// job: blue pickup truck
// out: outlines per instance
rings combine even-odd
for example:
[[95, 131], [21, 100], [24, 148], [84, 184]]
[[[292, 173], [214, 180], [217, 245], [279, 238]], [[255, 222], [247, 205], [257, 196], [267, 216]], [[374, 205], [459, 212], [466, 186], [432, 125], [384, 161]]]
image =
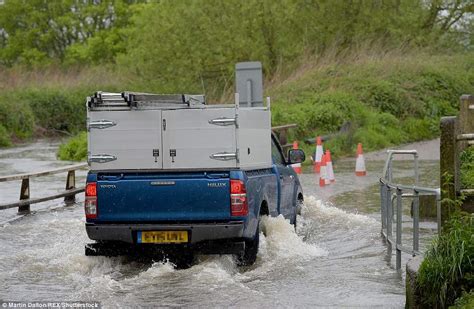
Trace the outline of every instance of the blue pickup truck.
[[272, 164], [270, 168], [250, 170], [232, 169], [225, 170], [221, 169], [200, 171], [158, 171], [152, 172], [90, 171], [87, 177], [85, 197], [86, 230], [89, 238], [97, 242], [86, 245], [86, 255], [103, 255], [110, 256], [126, 254], [144, 254], [148, 252], [161, 252], [174, 260], [177, 265], [189, 265], [192, 261], [195, 253], [212, 254], [235, 254], [239, 265], [250, 265], [255, 262], [259, 244], [259, 227], [261, 217], [266, 215], [275, 216], [281, 214], [295, 224], [300, 205], [303, 200], [303, 194], [300, 181], [290, 164], [303, 162], [305, 158], [303, 150], [289, 150], [287, 160], [276, 137], [272, 135], [267, 137], [271, 140]]

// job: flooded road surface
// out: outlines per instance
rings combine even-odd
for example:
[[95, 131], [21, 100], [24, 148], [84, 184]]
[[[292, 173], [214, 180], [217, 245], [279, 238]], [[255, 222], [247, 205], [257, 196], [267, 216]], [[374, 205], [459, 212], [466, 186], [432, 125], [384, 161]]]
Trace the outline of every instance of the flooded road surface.
[[[367, 161], [368, 177], [354, 177], [354, 159], [335, 162], [336, 184], [323, 188], [317, 186], [317, 178], [311, 173], [301, 175], [305, 197], [302, 215], [298, 217], [297, 233], [282, 217], [265, 219], [265, 235], [261, 235], [260, 250], [257, 261], [252, 267], [238, 268], [230, 256], [199, 256], [197, 264], [186, 270], [175, 270], [171, 264], [158, 262], [138, 262], [124, 258], [84, 257], [84, 245], [89, 242], [84, 229], [83, 198], [81, 194], [74, 206], [65, 207], [60, 200], [31, 206], [36, 213], [10, 222], [16, 215], [16, 209], [0, 212], [0, 299], [16, 301], [99, 301], [106, 308], [145, 306], [149, 307], [170, 306], [270, 308], [279, 307], [404, 307], [404, 274], [394, 270], [394, 258], [390, 258], [380, 236], [379, 189], [377, 182], [383, 166], [383, 161]], [[25, 146], [0, 151], [0, 173], [4, 175], [58, 167], [68, 163], [55, 161], [56, 143], [40, 142]], [[33, 197], [63, 190], [66, 175], [61, 174], [31, 179]], [[422, 184], [436, 186], [437, 161], [421, 161]], [[0, 184], [0, 203], [16, 200], [19, 194], [19, 182]], [[436, 226], [433, 222], [421, 222], [422, 247], [428, 243]], [[404, 214], [404, 243], [411, 240], [409, 208]], [[408, 180], [412, 170], [406, 161], [399, 164], [400, 180]], [[85, 171], [80, 173], [78, 183], [84, 180]], [[404, 262], [410, 257], [403, 255]]]

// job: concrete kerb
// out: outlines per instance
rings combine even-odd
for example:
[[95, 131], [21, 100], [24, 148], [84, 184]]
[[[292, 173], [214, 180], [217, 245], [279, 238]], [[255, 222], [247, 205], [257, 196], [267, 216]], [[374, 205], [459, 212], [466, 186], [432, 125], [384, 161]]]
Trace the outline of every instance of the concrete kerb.
[[405, 308], [409, 308], [411, 309], [418, 308], [422, 308], [419, 291], [416, 285], [419, 270], [422, 262], [423, 262], [424, 258], [423, 256], [417, 256], [410, 259], [406, 265], [406, 303]]

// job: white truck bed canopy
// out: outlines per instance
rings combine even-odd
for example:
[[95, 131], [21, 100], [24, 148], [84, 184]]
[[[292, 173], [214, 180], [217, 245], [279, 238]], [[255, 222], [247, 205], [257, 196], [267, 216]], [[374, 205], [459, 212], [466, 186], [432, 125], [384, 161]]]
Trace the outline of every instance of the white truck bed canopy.
[[[243, 88], [245, 101], [240, 100], [240, 94], [236, 93], [235, 104], [219, 105], [206, 105], [204, 95], [190, 95], [184, 94], [172, 95], [126, 92], [119, 93], [97, 92], [87, 99], [88, 162], [92, 170], [98, 171], [149, 170], [182, 170], [257, 169], [270, 168], [272, 164], [271, 155], [271, 118], [269, 102], [264, 108], [261, 97], [261, 65], [252, 62], [245, 66], [245, 74], [239, 74], [245, 81], [236, 80], [236, 84], [248, 86]], [[251, 70], [253, 64], [256, 70]]]

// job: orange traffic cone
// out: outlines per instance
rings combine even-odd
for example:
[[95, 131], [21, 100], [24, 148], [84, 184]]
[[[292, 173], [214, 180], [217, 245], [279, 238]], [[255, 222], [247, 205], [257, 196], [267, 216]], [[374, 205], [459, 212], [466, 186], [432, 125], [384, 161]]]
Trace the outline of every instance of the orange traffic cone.
[[360, 142], [357, 147], [357, 152], [356, 167], [355, 172], [356, 176], [365, 176], [366, 174], [365, 160], [363, 154], [362, 144]]
[[333, 183], [335, 182], [335, 176], [334, 174], [332, 162], [330, 150], [326, 150], [326, 155], [325, 153], [326, 159], [326, 165], [327, 173], [328, 177], [327, 177], [330, 182]]
[[324, 153], [321, 138], [319, 135], [316, 140], [316, 149], [315, 156], [313, 164], [313, 170], [315, 173], [319, 173], [320, 172], [321, 160]]
[[324, 187], [327, 184], [329, 184], [329, 181], [327, 181], [327, 168], [326, 161], [326, 157], [323, 153], [321, 160], [320, 169], [319, 185], [320, 187]]
[[[302, 172], [301, 163], [294, 163], [296, 164], [292, 164], [292, 167], [297, 174], [301, 174]], [[298, 143], [299, 142], [295, 141], [293, 143], [293, 149], [298, 149]]]

